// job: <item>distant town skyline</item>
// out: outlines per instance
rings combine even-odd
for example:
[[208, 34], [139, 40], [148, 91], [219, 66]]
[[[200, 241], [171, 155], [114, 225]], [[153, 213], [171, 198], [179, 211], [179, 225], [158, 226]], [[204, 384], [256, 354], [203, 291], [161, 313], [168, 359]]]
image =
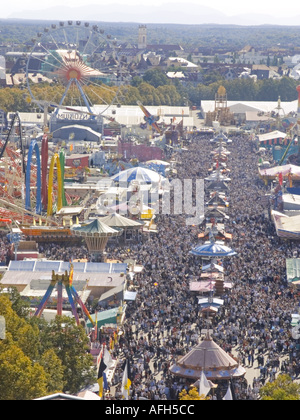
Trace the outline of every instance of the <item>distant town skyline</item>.
[[[143, 10], [152, 6], [154, 9], [159, 6], [170, 6], [169, 10], [184, 5], [195, 5], [195, 10], [202, 6], [208, 9], [212, 9], [229, 17], [241, 15], [251, 15], [251, 20], [255, 19], [255, 15], [259, 16], [256, 24], [272, 23], [272, 16], [275, 24], [286, 24], [300, 24], [300, 4], [296, 3], [289, 8], [283, 2], [267, 0], [263, 2], [256, 0], [249, 2], [236, 2], [236, 0], [228, 0], [225, 2], [222, 0], [215, 0], [212, 4], [203, 1], [189, 0], [185, 2], [177, 0], [152, 0], [148, 2], [143, 1], [142, 3], [138, 0], [64, 0], [64, 3], [60, 0], [45, 0], [42, 2], [39, 0], [27, 0], [26, 2], [19, 0], [10, 0], [0, 11], [0, 18], [22, 17], [21, 11], [27, 12], [25, 16], [27, 20], [29, 11], [42, 11], [51, 8], [68, 7], [75, 9], [82, 6], [97, 5], [98, 7], [102, 5], [106, 8], [111, 5], [118, 4], [124, 6], [136, 6], [137, 12], [138, 10], [141, 14]], [[208, 23], [220, 23], [221, 16], [216, 22], [211, 21], [213, 15], [209, 14]], [[168, 18], [168, 13], [164, 15], [165, 23], [169, 23]], [[265, 15], [271, 17], [271, 19], [266, 17], [264, 23], [264, 18], [260, 15]], [[149, 23], [151, 23], [152, 14], [149, 14]], [[231, 23], [239, 24], [239, 19]], [[295, 19], [299, 14], [299, 23]], [[192, 13], [193, 6], [188, 9]], [[187, 16], [184, 23], [188, 23]], [[35, 12], [33, 19], [38, 15]], [[43, 17], [47, 20], [47, 14]], [[170, 22], [175, 24], [174, 19]], [[59, 20], [59, 12], [57, 12], [58, 18]], [[126, 21], [129, 21], [127, 16]], [[205, 20], [205, 13], [203, 17]], [[135, 20], [133, 15], [133, 22]]]

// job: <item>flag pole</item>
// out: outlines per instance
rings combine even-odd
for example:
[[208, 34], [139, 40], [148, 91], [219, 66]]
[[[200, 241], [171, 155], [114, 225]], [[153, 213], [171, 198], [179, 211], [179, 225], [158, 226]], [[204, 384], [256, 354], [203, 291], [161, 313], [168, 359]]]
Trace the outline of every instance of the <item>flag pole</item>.
[[[104, 377], [103, 378], [103, 387], [102, 398], [103, 402], [105, 400], [105, 396], [104, 381]], [[102, 356], [104, 360], [104, 354], [105, 350], [104, 348], [104, 344], [102, 346], [103, 356]], [[97, 323], [96, 325], [96, 332], [97, 330]], [[104, 375], [104, 373], [102, 374]]]

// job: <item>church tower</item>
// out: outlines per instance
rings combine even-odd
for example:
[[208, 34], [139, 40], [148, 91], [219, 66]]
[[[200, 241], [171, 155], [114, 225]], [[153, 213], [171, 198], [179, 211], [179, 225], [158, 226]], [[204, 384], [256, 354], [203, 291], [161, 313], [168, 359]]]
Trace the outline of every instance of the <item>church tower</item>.
[[139, 26], [138, 39], [138, 49], [145, 49], [147, 46], [147, 26], [145, 25], [141, 25]]

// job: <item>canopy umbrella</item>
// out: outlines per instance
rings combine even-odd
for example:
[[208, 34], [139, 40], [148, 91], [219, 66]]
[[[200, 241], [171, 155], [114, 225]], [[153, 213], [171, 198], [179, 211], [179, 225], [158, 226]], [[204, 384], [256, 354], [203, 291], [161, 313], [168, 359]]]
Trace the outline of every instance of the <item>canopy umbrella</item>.
[[121, 183], [119, 182], [129, 183], [132, 181], [138, 181], [143, 182], [149, 184], [155, 183], [157, 184], [165, 180], [166, 179], [156, 172], [146, 168], [138, 167], [134, 167], [120, 172], [112, 177], [110, 178], [115, 182]]
[[229, 257], [237, 255], [235, 251], [228, 247], [224, 245], [224, 242], [220, 241], [211, 241], [204, 244], [205, 245], [200, 245], [193, 248], [190, 252], [193, 255], [203, 257], [212, 257], [210, 258], [219, 257]]

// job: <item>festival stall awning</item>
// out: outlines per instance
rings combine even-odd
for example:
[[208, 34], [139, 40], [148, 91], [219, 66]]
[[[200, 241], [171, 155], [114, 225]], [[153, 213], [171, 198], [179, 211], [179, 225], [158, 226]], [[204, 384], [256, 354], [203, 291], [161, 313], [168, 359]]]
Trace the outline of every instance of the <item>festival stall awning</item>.
[[192, 292], [210, 292], [213, 290], [215, 283], [214, 281], [197, 281], [195, 282], [190, 282], [190, 286], [189, 290]]
[[220, 173], [221, 172], [216, 171], [209, 175], [208, 177], [204, 178], [207, 181], [223, 181], [227, 182], [231, 181], [231, 178], [227, 177], [227, 176]]
[[127, 301], [134, 301], [136, 300], [137, 292], [131, 291], [125, 291], [124, 294], [124, 300]]
[[124, 291], [125, 285], [123, 282], [123, 284], [113, 288], [102, 294], [98, 302], [100, 305], [101, 303], [103, 307], [106, 307], [109, 302], [109, 301], [113, 300], [122, 301], [124, 296]]
[[283, 207], [284, 211], [299, 211], [300, 209], [300, 196], [289, 194], [283, 194], [282, 197]]
[[206, 298], [202, 298], [198, 299], [198, 304], [203, 308], [207, 307], [208, 306], [212, 306], [218, 308], [224, 304], [224, 300], [213, 297], [214, 298], [208, 297]]
[[282, 215], [276, 214], [273, 211], [272, 216], [272, 217], [274, 221], [276, 231], [278, 236], [285, 239], [300, 239], [300, 215], [291, 217], [287, 217], [286, 215]]
[[[97, 324], [98, 328], [105, 325], [109, 324], [113, 324], [117, 325], [119, 322], [119, 318], [122, 314], [119, 307], [117, 307], [105, 311], [97, 312], [97, 314], [92, 314], [91, 317], [95, 323], [97, 318]], [[92, 323], [88, 321], [87, 323], [87, 327], [89, 328], [93, 328], [93, 324]], [[123, 312], [123, 307], [122, 310]]]
[[275, 179], [280, 175], [278, 174], [282, 174], [282, 176], [291, 176], [293, 180], [298, 179], [300, 179], [300, 167], [295, 165], [289, 164], [286, 165], [278, 166], [270, 168], [264, 169], [259, 169], [259, 173], [262, 178], [271, 179]]
[[288, 138], [286, 133], [277, 130], [272, 132], [264, 134], [258, 136], [260, 146], [265, 145], [265, 146], [280, 145], [288, 145], [291, 140], [291, 139]]

